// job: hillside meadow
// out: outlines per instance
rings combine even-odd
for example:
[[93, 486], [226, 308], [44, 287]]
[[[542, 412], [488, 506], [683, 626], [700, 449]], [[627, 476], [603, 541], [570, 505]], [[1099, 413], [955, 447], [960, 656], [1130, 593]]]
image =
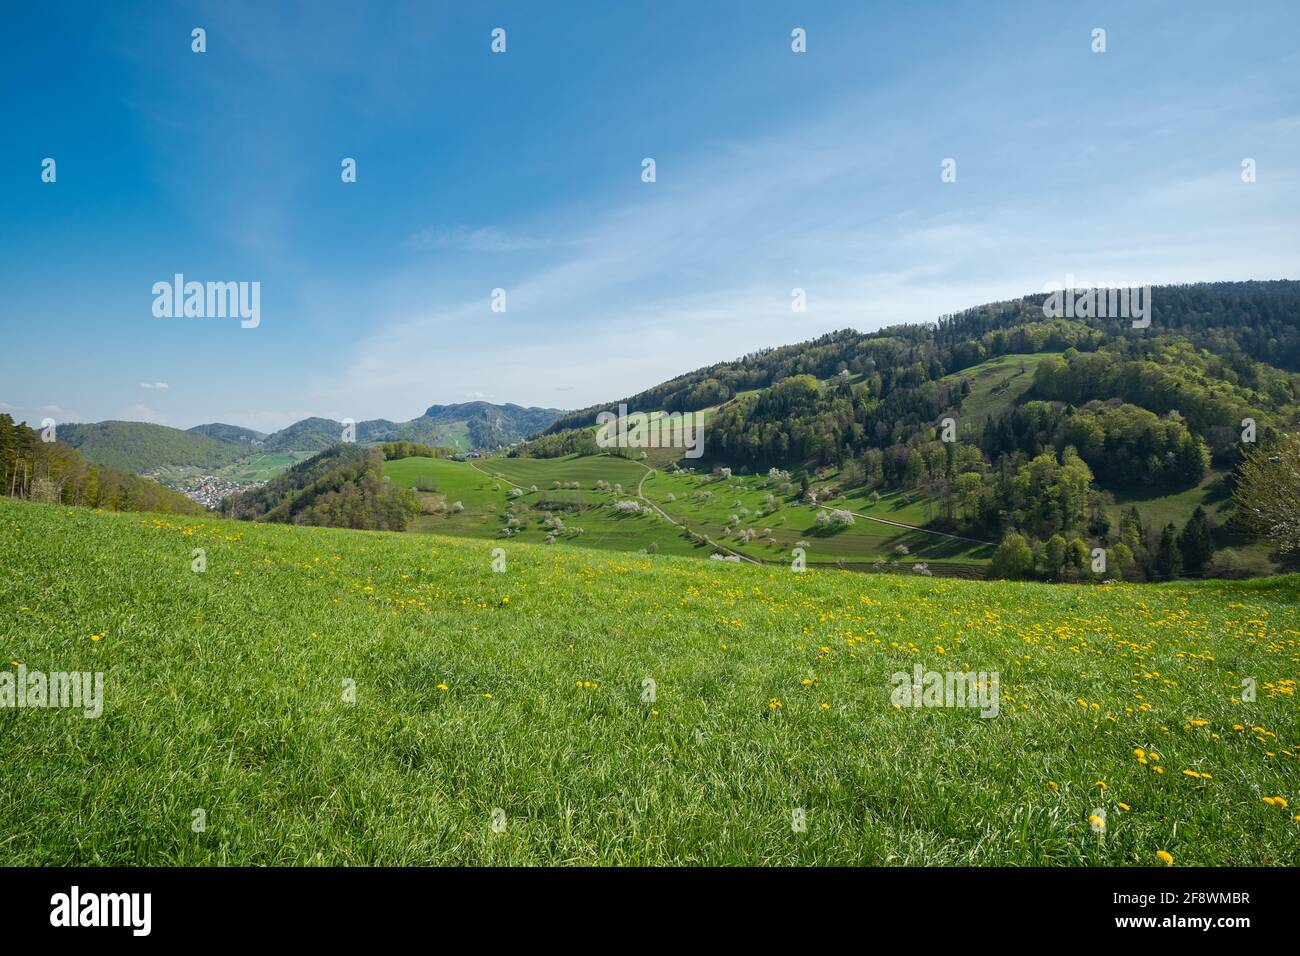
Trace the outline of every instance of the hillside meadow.
[[[0, 500], [0, 658], [11, 671], [97, 671], [106, 675], [102, 717], [55, 709], [0, 709], [6, 773], [0, 779], [0, 864], [614, 864], [1165, 865], [1272, 865], [1300, 864], [1300, 730], [1294, 690], [1300, 656], [1300, 579], [1158, 585], [1056, 586], [764, 567], [548, 545], [97, 512]], [[891, 674], [924, 670], [999, 673], [998, 715], [951, 707], [896, 708]], [[504, 548], [505, 571], [493, 571], [493, 548]]]
[[[687, 537], [685, 529], [758, 562], [788, 565], [795, 547], [803, 547], [807, 563], [861, 568], [895, 561], [902, 570], [926, 561], [934, 572], [982, 577], [994, 545], [915, 528], [933, 520], [934, 509], [920, 493], [888, 492], [873, 499], [860, 487], [824, 501], [826, 507], [849, 509], [857, 515], [853, 527], [829, 530], [817, 526], [818, 506], [798, 501], [794, 492], [780, 492], [775, 481], [762, 473], [722, 477], [707, 470], [679, 473], [613, 455], [600, 454], [540, 459], [491, 457], [472, 462], [413, 457], [384, 463], [384, 474], [391, 482], [415, 489], [427, 511], [413, 521], [409, 530], [501, 539], [509, 506], [517, 502], [519, 523], [512, 539], [541, 544], [550, 533], [546, 519], [558, 514], [569, 530], [557, 536], [568, 543], [590, 548], [705, 557], [719, 549]], [[655, 507], [641, 513], [619, 512], [614, 503], [621, 499], [634, 499]], [[546, 499], [566, 499], [572, 507], [557, 507]], [[832, 470], [819, 484], [835, 484], [837, 475]], [[445, 509], [458, 500], [464, 509], [456, 514]], [[512, 487], [520, 491], [518, 499], [511, 498]]]

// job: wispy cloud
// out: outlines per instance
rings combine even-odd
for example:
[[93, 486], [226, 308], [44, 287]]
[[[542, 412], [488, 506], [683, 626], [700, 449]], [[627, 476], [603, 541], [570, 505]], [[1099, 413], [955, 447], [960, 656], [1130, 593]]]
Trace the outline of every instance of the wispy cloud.
[[552, 245], [551, 241], [527, 236], [510, 234], [491, 227], [470, 228], [462, 225], [440, 229], [426, 228], [408, 237], [402, 244], [403, 248], [414, 251], [424, 251], [452, 249], [474, 252], [500, 253], [538, 250]]

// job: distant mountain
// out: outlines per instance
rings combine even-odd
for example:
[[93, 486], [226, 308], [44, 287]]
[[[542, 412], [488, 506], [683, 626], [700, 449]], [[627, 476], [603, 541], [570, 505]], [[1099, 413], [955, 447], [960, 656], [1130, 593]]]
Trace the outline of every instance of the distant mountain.
[[[565, 413], [561, 409], [527, 408], [511, 404], [499, 405], [483, 402], [430, 406], [423, 416], [404, 422], [376, 419], [355, 423], [355, 441], [362, 445], [399, 440], [405, 440], [462, 450], [489, 450], [523, 440], [547, 427]], [[344, 426], [341, 422], [320, 418], [309, 418], [295, 423], [263, 439], [263, 451], [321, 452], [341, 441]]]
[[340, 443], [343, 429], [343, 424], [326, 418], [312, 417], [297, 422], [267, 436], [263, 441], [263, 450], [268, 452], [291, 451], [322, 451]]
[[221, 423], [201, 424], [186, 430], [190, 433], [204, 435], [224, 441], [247, 445], [260, 441], [266, 437], [265, 433], [242, 427]]
[[566, 413], [560, 409], [532, 407], [525, 408], [512, 404], [496, 405], [480, 401], [444, 406], [429, 406], [423, 418], [440, 423], [464, 422], [471, 450], [488, 450], [523, 440], [547, 428]]
[[[312, 416], [270, 434], [223, 423], [207, 423], [184, 430], [149, 423], [116, 421], [59, 425], [57, 437], [73, 447], [88, 461], [138, 474], [152, 473], [161, 468], [180, 466], [214, 471], [251, 455], [272, 452], [318, 453], [341, 443], [344, 432], [343, 422]], [[355, 442], [362, 446], [404, 440], [463, 451], [486, 451], [521, 441], [553, 424], [565, 411], [473, 402], [430, 407], [423, 416], [404, 422], [376, 419], [355, 423]]]
[[221, 440], [207, 435], [144, 422], [106, 421], [90, 424], [71, 423], [57, 426], [57, 438], [77, 450], [87, 461], [138, 474], [148, 473], [165, 466], [185, 465], [206, 469], [220, 468], [248, 454], [248, 449], [235, 442]]

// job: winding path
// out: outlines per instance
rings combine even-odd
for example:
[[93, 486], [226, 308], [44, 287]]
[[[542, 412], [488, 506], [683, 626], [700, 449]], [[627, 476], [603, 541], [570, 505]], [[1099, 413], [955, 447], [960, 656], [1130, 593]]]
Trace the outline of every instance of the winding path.
[[[645, 473], [641, 477], [636, 488], [636, 496], [647, 504], [666, 520], [676, 527], [683, 527], [679, 522], [643, 494], [643, 484], [646, 478], [654, 474], [656, 471], [638, 461], [632, 462], [645, 469]], [[712, 547], [736, 556], [742, 560], [758, 565], [763, 563], [743, 553], [719, 544], [700, 532], [696, 532]]]
[[848, 509], [834, 508], [824, 505], [816, 506], [823, 511], [845, 511], [854, 516], [896, 527], [922, 533], [942, 536], [952, 539], [985, 546], [996, 547], [996, 543], [966, 537], [907, 524], [892, 520], [855, 512]]

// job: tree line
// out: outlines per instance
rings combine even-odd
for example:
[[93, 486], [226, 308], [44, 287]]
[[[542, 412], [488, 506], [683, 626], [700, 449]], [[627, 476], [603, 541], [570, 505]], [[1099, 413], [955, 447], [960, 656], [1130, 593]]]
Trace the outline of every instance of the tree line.
[[373, 530], [404, 530], [412, 517], [419, 513], [419, 502], [413, 491], [385, 481], [382, 472], [384, 453], [381, 448], [364, 448], [342, 443], [296, 465], [259, 488], [226, 497], [220, 506], [223, 516], [236, 519]]
[[203, 508], [183, 495], [148, 479], [112, 468], [89, 463], [73, 448], [58, 440], [46, 441], [24, 422], [16, 422], [9, 414], [0, 414], [0, 495], [34, 501], [118, 511], [144, 511], [168, 514], [200, 514]]

